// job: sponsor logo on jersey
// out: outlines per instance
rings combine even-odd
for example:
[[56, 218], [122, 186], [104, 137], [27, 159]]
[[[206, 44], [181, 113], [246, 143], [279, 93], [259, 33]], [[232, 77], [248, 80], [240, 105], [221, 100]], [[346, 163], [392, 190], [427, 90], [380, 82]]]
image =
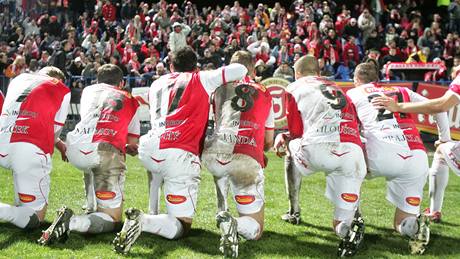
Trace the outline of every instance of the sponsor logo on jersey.
[[267, 78], [260, 83], [267, 88], [269, 92], [272, 97], [275, 123], [275, 129], [282, 129], [287, 127], [287, 124], [285, 98], [286, 88], [291, 83], [287, 80], [282, 78], [277, 78], [273, 77], [271, 78]]
[[384, 93], [391, 92], [397, 92], [399, 91], [397, 87], [387, 86], [378, 87], [372, 86], [368, 86], [370, 87], [365, 87], [364, 90], [367, 93], [386, 92]]
[[418, 197], [407, 197], [406, 200], [407, 203], [413, 206], [419, 206], [420, 204], [420, 198]]
[[186, 201], [188, 199], [185, 196], [179, 195], [168, 194], [166, 197], [167, 201], [171, 203], [172, 204], [180, 204]]
[[25, 134], [29, 134], [28, 131], [28, 130], [30, 127], [31, 126], [17, 125], [9, 125], [11, 126], [7, 126], [0, 128], [0, 133], [8, 133]]
[[343, 193], [342, 192], [341, 197], [344, 201], [352, 203], [352, 202], [356, 202], [358, 200], [358, 196], [357, 194], [349, 193]]
[[21, 202], [25, 203], [29, 203], [35, 201], [36, 199], [37, 198], [33, 195], [26, 194], [20, 193], [18, 193], [19, 198]]
[[114, 192], [108, 191], [96, 191], [96, 197], [101, 200], [109, 200], [115, 198], [116, 194]]
[[246, 205], [250, 204], [255, 201], [255, 196], [253, 195], [235, 195], [235, 199], [237, 203], [242, 205]]

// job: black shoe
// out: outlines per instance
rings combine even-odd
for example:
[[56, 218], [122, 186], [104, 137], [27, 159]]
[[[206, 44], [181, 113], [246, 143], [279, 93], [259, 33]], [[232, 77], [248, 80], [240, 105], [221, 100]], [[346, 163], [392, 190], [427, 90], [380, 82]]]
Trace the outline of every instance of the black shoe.
[[57, 241], [59, 242], [63, 242], [67, 241], [70, 231], [69, 226], [71, 217], [74, 215], [73, 211], [65, 206], [64, 206], [58, 210], [56, 219], [54, 220], [52, 224], [47, 230], [43, 231], [42, 235], [39, 240], [37, 240], [38, 243], [45, 246], [53, 243]]
[[356, 210], [355, 215], [347, 235], [342, 239], [339, 245], [338, 252], [338, 257], [352, 256], [356, 254], [363, 240], [365, 227], [363, 218], [358, 210]]

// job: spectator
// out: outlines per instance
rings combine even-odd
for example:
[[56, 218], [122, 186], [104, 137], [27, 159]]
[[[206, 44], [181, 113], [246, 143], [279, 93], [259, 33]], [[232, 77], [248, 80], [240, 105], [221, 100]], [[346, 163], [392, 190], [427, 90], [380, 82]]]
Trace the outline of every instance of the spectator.
[[367, 40], [369, 37], [372, 31], [376, 30], [376, 22], [374, 18], [370, 13], [369, 9], [364, 9], [363, 13], [359, 16], [357, 23], [362, 32], [363, 44], [365, 45]]
[[112, 4], [110, 0], [105, 0], [104, 3], [104, 5], [102, 7], [102, 14], [103, 18], [107, 21], [114, 22], [116, 19], [116, 7]]
[[354, 36], [349, 36], [347, 43], [344, 46], [342, 59], [344, 63], [348, 65], [349, 60], [350, 61], [354, 61], [356, 65], [357, 64], [358, 64], [360, 59], [359, 56], [359, 51], [358, 47], [355, 43], [355, 39]]
[[460, 34], [460, 0], [453, 0], [449, 6], [448, 8], [449, 16], [449, 31], [452, 32], [458, 32], [456, 33]]
[[283, 78], [291, 82], [295, 81], [294, 80], [294, 72], [289, 63], [287, 62], [283, 62], [275, 71], [273, 75], [275, 77]]
[[176, 22], [175, 22], [172, 27], [173, 27], [173, 32], [170, 33], [169, 38], [169, 47], [172, 52], [175, 52], [180, 49], [185, 47], [187, 45], [186, 38], [188, 34], [189, 34], [191, 30], [189, 26]]
[[425, 63], [429, 61], [428, 59], [430, 55], [430, 48], [426, 47], [423, 48], [423, 49], [415, 53], [411, 54], [407, 60], [406, 59], [406, 63]]
[[84, 68], [82, 61], [80, 57], [76, 57], [71, 63], [68, 68], [67, 71], [71, 76], [81, 76]]

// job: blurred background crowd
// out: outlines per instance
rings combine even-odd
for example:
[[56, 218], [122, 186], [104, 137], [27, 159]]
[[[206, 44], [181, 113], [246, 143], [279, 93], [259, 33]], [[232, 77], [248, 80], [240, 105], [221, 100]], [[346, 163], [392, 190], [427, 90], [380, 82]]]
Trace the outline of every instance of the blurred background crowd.
[[[130, 87], [143, 86], [169, 71], [169, 57], [172, 52], [188, 44], [198, 53], [200, 69], [212, 69], [228, 63], [231, 56], [236, 50], [247, 49], [254, 55], [260, 76], [277, 76], [292, 80], [294, 75], [292, 65], [301, 55], [310, 54], [319, 59], [322, 75], [339, 80], [351, 80], [355, 66], [365, 60], [373, 60], [381, 72], [389, 62], [434, 62], [442, 65], [442, 69], [426, 76], [426, 80], [435, 81], [451, 80], [449, 70], [460, 63], [460, 0], [448, 1], [439, 1], [436, 8], [427, 11], [423, 0], [365, 0], [359, 1], [299, 0], [269, 4], [265, 1], [244, 4], [237, 1], [227, 5], [220, 5], [217, 1], [213, 7], [202, 7], [199, 1], [186, 1], [175, 3], [166, 1], [106, 0], [34, 0], [28, 1], [0, 0], [0, 76], [6, 80], [24, 72], [37, 70], [46, 65], [53, 65], [64, 71], [72, 79], [70, 87], [81, 88], [95, 78], [97, 68], [106, 63], [118, 64], [129, 79]], [[391, 79], [402, 80], [401, 75], [392, 74]]]

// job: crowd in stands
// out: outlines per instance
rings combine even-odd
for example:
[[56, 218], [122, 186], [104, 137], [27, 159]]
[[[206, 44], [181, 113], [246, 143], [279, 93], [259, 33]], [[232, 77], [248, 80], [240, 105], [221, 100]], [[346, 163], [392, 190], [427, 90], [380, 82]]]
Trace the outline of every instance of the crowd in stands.
[[[309, 53], [318, 58], [323, 76], [343, 80], [351, 80], [355, 66], [364, 60], [372, 59], [382, 72], [387, 62], [436, 62], [442, 65], [442, 69], [430, 75], [430, 80], [451, 80], [449, 70], [460, 63], [460, 0], [455, 0], [445, 9], [449, 15], [437, 13], [427, 16], [422, 16], [420, 0], [396, 0], [386, 5], [380, 0], [362, 1], [360, 5], [352, 1], [346, 1], [340, 5], [330, 0], [296, 1], [277, 3], [271, 6], [261, 3], [242, 6], [237, 0], [231, 5], [197, 8], [198, 1], [185, 1], [181, 4], [169, 3], [165, 0], [149, 3], [133, 0], [89, 0], [80, 11], [68, 6], [70, 1], [57, 1], [60, 5], [44, 5], [37, 1], [25, 1], [27, 5], [16, 6], [9, 1], [0, 1], [0, 75], [10, 78], [27, 71], [35, 71], [46, 65], [53, 65], [64, 71], [69, 76], [81, 76], [81, 80], [73, 80], [72, 87], [82, 87], [94, 78], [96, 71], [102, 64], [109, 63], [118, 64], [126, 75], [133, 78], [129, 83], [135, 87], [169, 72], [169, 57], [172, 52], [186, 45], [192, 46], [199, 56], [200, 69], [212, 69], [229, 63], [230, 56], [237, 50], [246, 49], [252, 53], [261, 71], [290, 80], [294, 78], [292, 65], [300, 57]], [[396, 74], [391, 79], [405, 79]]]

